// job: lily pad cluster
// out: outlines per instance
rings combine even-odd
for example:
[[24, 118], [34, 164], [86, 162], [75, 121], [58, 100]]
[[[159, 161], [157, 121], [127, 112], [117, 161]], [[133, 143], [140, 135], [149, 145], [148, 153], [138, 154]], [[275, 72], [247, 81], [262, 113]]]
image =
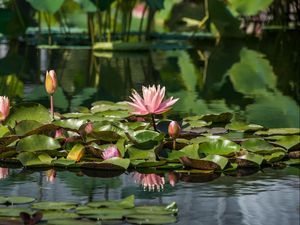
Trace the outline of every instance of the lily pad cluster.
[[[100, 221], [107, 221], [111, 224], [118, 223], [118, 224], [122, 221], [133, 224], [160, 224], [175, 223], [177, 219], [176, 217], [178, 210], [176, 203], [174, 202], [168, 205], [148, 205], [136, 206], [134, 196], [132, 195], [119, 201], [113, 200], [89, 202], [83, 205], [75, 202], [62, 202], [58, 201], [52, 202], [48, 201], [36, 202], [35, 199], [28, 197], [4, 197], [0, 196], [0, 204], [6, 204], [6, 208], [0, 207], [0, 219], [3, 223], [6, 221], [10, 224], [47, 224], [52, 225], [79, 224], [84, 225], [97, 224], [101, 224]], [[27, 204], [27, 207], [15, 206], [17, 204]]]
[[[48, 109], [38, 103], [23, 103], [12, 107], [11, 112], [4, 124], [0, 126], [0, 162], [18, 164], [25, 167], [46, 167], [79, 168], [95, 170], [119, 171], [149, 169], [157, 171], [162, 170], [176, 170], [184, 172], [206, 172], [234, 171], [240, 168], [258, 168], [267, 166], [288, 165], [299, 164], [300, 147], [299, 128], [288, 128], [268, 129], [256, 124], [249, 124], [233, 121], [231, 113], [224, 113], [216, 115], [202, 115], [183, 118], [181, 125], [181, 131], [175, 141], [167, 134], [168, 126], [171, 121], [167, 119], [155, 119], [156, 131], [151, 124], [153, 118], [142, 116], [133, 116], [131, 112], [132, 108], [125, 102], [96, 101], [90, 108], [81, 107], [77, 112], [61, 114], [55, 113], [53, 121]], [[113, 145], [119, 152], [119, 157], [114, 157], [107, 159], [103, 159], [103, 152]]]

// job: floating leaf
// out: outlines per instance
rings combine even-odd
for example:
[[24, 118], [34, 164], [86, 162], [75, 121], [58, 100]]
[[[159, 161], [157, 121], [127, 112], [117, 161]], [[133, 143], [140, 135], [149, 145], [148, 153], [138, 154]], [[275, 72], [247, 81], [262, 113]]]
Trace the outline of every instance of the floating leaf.
[[235, 11], [244, 16], [253, 16], [262, 11], [266, 10], [269, 5], [274, 1], [272, 0], [253, 1], [243, 0], [228, 0], [228, 4], [230, 8], [231, 8]]
[[[44, 202], [39, 202], [32, 204], [32, 208], [34, 209], [49, 210], [66, 210], [76, 208], [76, 206], [77, 204], [73, 202], [67, 202], [53, 201], [55, 202], [49, 201], [42, 201]], [[64, 217], [59, 217], [62, 218]]]
[[30, 203], [34, 201], [35, 201], [35, 199], [30, 197], [17, 196], [1, 197], [0, 195], [0, 204], [6, 204], [8, 203], [13, 205], [18, 204], [25, 204]]
[[69, 224], [76, 225], [95, 225], [95, 222], [94, 221], [82, 220], [72, 219], [68, 219], [62, 218], [64, 219], [54, 219], [48, 220], [48, 225], [71, 225]]
[[15, 127], [15, 131], [17, 135], [24, 135], [29, 132], [41, 126], [43, 124], [39, 122], [34, 120], [23, 120], [18, 123], [17, 123]]
[[21, 162], [23, 166], [45, 166], [49, 164], [48, 162], [42, 162], [36, 154], [32, 152], [21, 152], [17, 157], [17, 159]]
[[80, 160], [83, 156], [85, 152], [85, 148], [84, 146], [80, 144], [77, 144], [73, 146], [67, 157], [68, 160], [73, 160], [77, 162], [80, 161]]
[[28, 208], [0, 208], [0, 217], [19, 217], [19, 215], [21, 212], [25, 212], [31, 214], [32, 212], [32, 210]]
[[224, 157], [217, 155], [209, 155], [204, 158], [198, 159], [193, 159], [186, 157], [181, 157], [180, 160], [185, 166], [197, 169], [204, 170], [222, 170], [227, 165], [228, 161], [228, 159]]
[[283, 156], [287, 155], [283, 152], [281, 151], [277, 152], [275, 152], [269, 155], [264, 155], [264, 158], [267, 162], [272, 163], [279, 161], [285, 157]]
[[73, 160], [62, 158], [60, 158], [56, 160], [52, 160], [52, 165], [56, 166], [67, 167], [75, 164], [76, 162], [77, 161]]
[[58, 141], [53, 138], [43, 135], [31, 135], [20, 140], [17, 145], [16, 147], [17, 151], [23, 151], [32, 152], [46, 150], [53, 150], [57, 149], [61, 147]]
[[[132, 218], [128, 218], [127, 221], [129, 223], [138, 224], [142, 225], [143, 224], [167, 224], [176, 223], [176, 217], [172, 216], [167, 216], [159, 215], [161, 216], [151, 215], [144, 215], [146, 216], [141, 215], [139, 216], [135, 216], [135, 220], [132, 216]], [[138, 218], [139, 217], [141, 218]]]
[[294, 149], [296, 149], [300, 147], [300, 136], [298, 135], [292, 135], [288, 136], [272, 136], [268, 139], [272, 142], [271, 143], [276, 145], [281, 146], [288, 150], [296, 148]]
[[248, 124], [241, 122], [233, 121], [235, 122], [231, 122], [231, 123], [226, 125], [225, 128], [230, 130], [246, 132], [252, 132], [263, 129], [263, 126], [255, 124]]
[[252, 138], [242, 142], [241, 146], [247, 150], [248, 151], [260, 154], [269, 154], [280, 151], [286, 152], [285, 151], [284, 149], [279, 147], [275, 147], [266, 141], [262, 139], [254, 138]]
[[200, 119], [207, 122], [220, 123], [226, 123], [230, 122], [231, 118], [232, 120], [233, 115], [232, 113], [226, 112], [225, 113], [217, 114], [207, 114], [200, 117]]
[[240, 146], [232, 141], [219, 139], [212, 141], [200, 144], [199, 147], [199, 151], [200, 153], [209, 154], [215, 154], [227, 156], [231, 155], [240, 150]]
[[55, 125], [66, 129], [77, 130], [87, 121], [80, 119], [65, 119], [63, 120], [58, 120], [53, 122], [54, 126]]
[[264, 159], [265, 158], [261, 156], [253, 153], [250, 153], [237, 157], [237, 163], [239, 167], [255, 167], [260, 166]]
[[254, 133], [257, 135], [265, 136], [278, 135], [293, 135], [300, 134], [300, 128], [273, 128], [271, 129], [270, 129], [266, 131], [258, 131]]
[[123, 159], [118, 157], [115, 157], [108, 159], [101, 162], [83, 162], [81, 165], [81, 167], [85, 168], [94, 169], [113, 170], [125, 170], [129, 167], [130, 163], [130, 160], [128, 159]]
[[43, 219], [45, 220], [62, 219], [79, 218], [79, 215], [75, 213], [70, 212], [66, 212], [60, 211], [54, 210], [56, 211], [43, 211]]
[[42, 123], [49, 123], [51, 120], [51, 116], [48, 110], [43, 106], [37, 103], [22, 103], [12, 107], [9, 117], [6, 119], [5, 123], [10, 126], [14, 127], [16, 122], [19, 122], [23, 120], [32, 120], [33, 117], [35, 121]]

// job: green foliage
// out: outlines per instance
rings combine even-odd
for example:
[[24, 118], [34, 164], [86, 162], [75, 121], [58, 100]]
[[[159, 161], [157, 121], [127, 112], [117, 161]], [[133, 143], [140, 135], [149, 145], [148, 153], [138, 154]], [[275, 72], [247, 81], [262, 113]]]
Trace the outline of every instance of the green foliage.
[[32, 7], [38, 11], [42, 11], [47, 12], [53, 14], [59, 10], [60, 9], [64, 2], [64, 0], [42, 0], [44, 1], [36, 0], [26, 0]]

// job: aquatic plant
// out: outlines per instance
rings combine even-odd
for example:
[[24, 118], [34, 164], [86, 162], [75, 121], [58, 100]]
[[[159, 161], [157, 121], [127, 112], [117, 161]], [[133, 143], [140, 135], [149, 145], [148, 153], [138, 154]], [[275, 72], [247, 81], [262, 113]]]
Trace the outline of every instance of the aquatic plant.
[[179, 136], [181, 128], [179, 124], [175, 121], [171, 121], [168, 127], [168, 132], [169, 136], [173, 139], [173, 149], [176, 149], [176, 138]]
[[146, 115], [150, 114], [152, 118], [152, 122], [153, 124], [154, 130], [157, 130], [156, 127], [154, 114], [161, 114], [166, 112], [170, 110], [172, 105], [176, 103], [179, 99], [178, 98], [174, 99], [171, 96], [168, 100], [163, 101], [165, 94], [165, 87], [160, 88], [159, 84], [156, 88], [154, 84], [152, 87], [150, 85], [148, 88], [144, 86], [142, 87], [143, 97], [140, 96], [136, 90], [133, 90], [131, 100], [133, 101], [127, 103], [133, 106], [134, 110], [133, 114], [138, 115]]
[[45, 88], [47, 92], [50, 96], [50, 109], [52, 117], [52, 120], [54, 117], [54, 100], [53, 95], [55, 92], [57, 88], [57, 81], [56, 74], [54, 70], [49, 70], [51, 71], [47, 71], [45, 81]]
[[120, 153], [118, 149], [114, 146], [112, 146], [108, 147], [105, 151], [103, 151], [101, 155], [104, 160], [105, 160], [115, 157], [120, 157]]
[[0, 123], [4, 121], [7, 117], [9, 115], [10, 109], [10, 103], [8, 97], [4, 96], [0, 96]]

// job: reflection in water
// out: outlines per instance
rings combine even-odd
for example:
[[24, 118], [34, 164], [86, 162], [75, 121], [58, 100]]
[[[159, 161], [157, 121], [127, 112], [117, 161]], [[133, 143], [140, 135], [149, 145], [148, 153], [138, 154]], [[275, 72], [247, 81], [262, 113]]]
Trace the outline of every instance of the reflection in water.
[[[176, 200], [179, 208], [178, 224], [182, 225], [215, 224], [247, 225], [254, 224], [294, 225], [299, 223], [299, 184], [299, 168], [288, 167], [281, 170], [269, 168], [265, 169], [254, 174], [242, 177], [234, 177], [223, 175], [218, 178], [211, 181], [198, 180], [193, 177], [192, 182], [186, 182], [181, 179], [172, 188], [172, 181], [174, 174], [167, 174], [170, 184], [164, 184], [163, 176], [155, 174], [137, 174], [133, 175], [133, 180], [131, 174], [124, 174], [118, 177], [111, 178], [88, 177], [77, 171], [74, 173], [66, 171], [60, 171], [53, 182], [46, 182], [48, 173], [32, 172], [24, 170], [10, 169], [10, 176], [0, 182], [0, 196], [9, 196], [14, 195], [27, 196], [31, 196], [43, 201], [74, 201], [84, 203], [88, 201], [94, 201], [106, 199], [117, 200], [135, 194], [137, 205], [146, 204], [169, 203]], [[147, 191], [142, 190], [134, 183], [135, 177], [139, 180], [146, 182], [146, 187]], [[150, 191], [154, 189], [161, 192]], [[178, 178], [178, 173], [174, 175]], [[165, 185], [162, 191], [162, 185]]]
[[7, 176], [8, 178], [9, 173], [9, 169], [7, 168], [0, 167], [0, 180], [5, 179]]
[[138, 183], [142, 185], [144, 189], [144, 191], [162, 191], [164, 188], [165, 182], [165, 178], [159, 175], [155, 174], [142, 174], [137, 172], [133, 172], [133, 177], [136, 183]]
[[49, 182], [54, 183], [55, 181], [56, 175], [56, 171], [53, 169], [49, 169], [51, 170], [46, 171], [46, 180]]

